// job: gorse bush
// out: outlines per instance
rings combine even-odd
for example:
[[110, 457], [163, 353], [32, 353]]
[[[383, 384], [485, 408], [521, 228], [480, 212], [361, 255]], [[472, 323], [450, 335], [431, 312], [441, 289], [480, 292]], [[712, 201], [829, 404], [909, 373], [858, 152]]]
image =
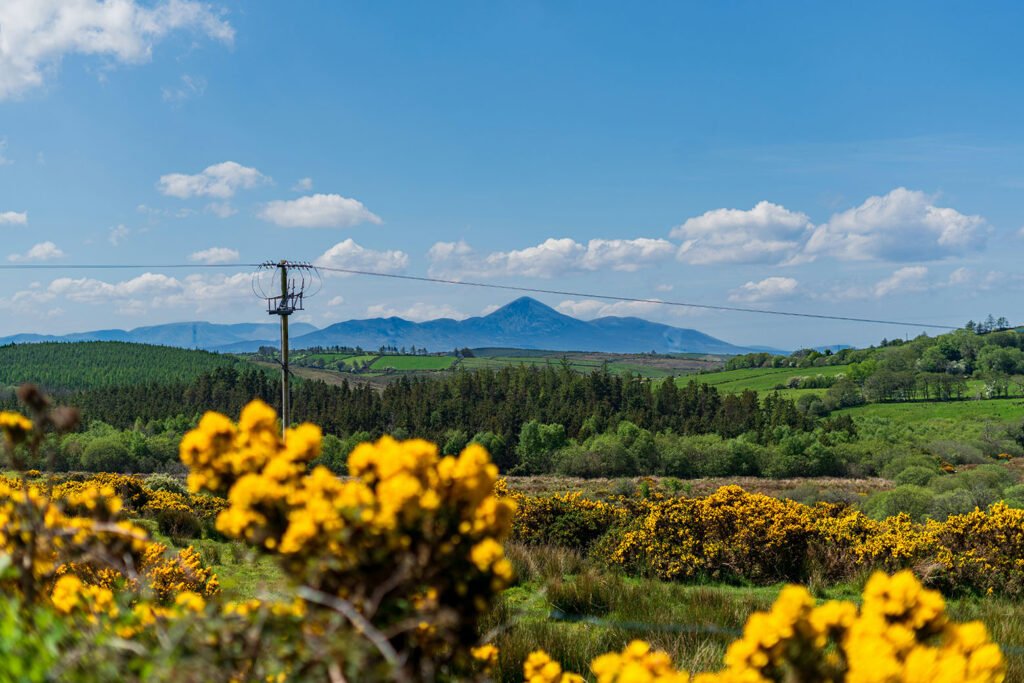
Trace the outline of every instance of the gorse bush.
[[633, 574], [675, 581], [723, 580], [769, 584], [781, 581], [807, 582], [812, 576], [833, 582], [850, 579], [870, 569], [918, 569], [923, 580], [950, 593], [999, 593], [1024, 596], [1024, 566], [1017, 559], [1024, 556], [1024, 511], [999, 503], [988, 508], [919, 523], [904, 512], [876, 520], [846, 505], [820, 503], [813, 506], [748, 492], [737, 486], [727, 486], [703, 498], [672, 498], [654, 494], [648, 499], [622, 498], [613, 503], [592, 501], [577, 494], [537, 497], [508, 492], [518, 506], [511, 537], [526, 544], [558, 544], [591, 552], [594, 557]]

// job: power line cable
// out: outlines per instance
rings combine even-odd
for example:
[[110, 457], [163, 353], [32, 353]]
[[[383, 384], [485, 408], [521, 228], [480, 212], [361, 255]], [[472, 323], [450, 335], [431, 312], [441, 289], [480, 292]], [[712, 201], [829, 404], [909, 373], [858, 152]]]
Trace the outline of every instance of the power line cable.
[[[948, 330], [961, 329], [957, 326], [910, 321], [904, 321], [790, 311], [785, 311], [633, 297], [563, 290], [408, 275], [326, 266], [316, 266], [317, 270], [347, 274], [401, 280], [531, 293], [581, 297], [619, 302], [638, 303], [697, 309], [848, 322], [891, 325]], [[0, 264], [0, 270], [60, 270], [65, 269], [94, 270], [117, 269], [161, 269], [262, 267], [265, 263], [199, 264]]]
[[407, 275], [322, 266], [317, 266], [320, 270], [341, 273], [443, 284], [456, 285], [534, 293], [583, 297], [623, 302], [642, 303], [731, 312], [736, 312], [853, 322], [921, 327], [950, 330], [960, 329], [959, 326], [845, 316], [760, 309], [641, 298], [519, 286]]
[[189, 263], [191, 264], [0, 264], [0, 270], [104, 270], [127, 269], [152, 269], [157, 270], [161, 269], [204, 268], [219, 268], [226, 269], [244, 267], [258, 267], [262, 264], [253, 263], [210, 264]]

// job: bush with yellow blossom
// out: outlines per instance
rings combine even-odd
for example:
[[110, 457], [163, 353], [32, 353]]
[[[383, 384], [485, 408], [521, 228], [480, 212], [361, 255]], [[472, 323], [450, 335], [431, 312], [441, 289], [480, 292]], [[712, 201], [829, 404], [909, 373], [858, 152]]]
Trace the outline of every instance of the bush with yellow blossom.
[[[187, 506], [189, 498], [150, 491], [133, 478], [110, 475], [61, 484], [39, 477], [0, 480], [0, 646], [0, 681], [104, 681], [429, 681], [486, 680], [497, 664], [498, 650], [480, 639], [480, 618], [513, 578], [501, 544], [512, 527], [516, 496], [502, 494], [487, 453], [476, 445], [444, 458], [430, 442], [386, 438], [358, 446], [349, 456], [347, 481], [310, 464], [320, 453], [320, 431], [310, 424], [279, 433], [275, 413], [256, 401], [245, 408], [237, 424], [224, 416], [209, 413], [181, 444], [181, 458], [189, 469], [190, 496], [206, 495], [219, 532], [275, 557], [292, 583], [284, 600], [223, 602], [216, 579], [190, 547], [173, 555], [124, 518], [126, 507], [138, 513]], [[907, 573], [877, 575], [867, 584], [862, 606], [836, 601], [817, 604], [803, 587], [786, 587], [771, 610], [751, 616], [742, 637], [728, 647], [722, 672], [692, 674], [676, 669], [668, 656], [639, 640], [592, 660], [590, 674], [597, 683], [924, 682], [999, 683], [1005, 675], [1002, 654], [979, 623], [955, 624], [946, 618], [943, 598]], [[615, 528], [619, 563], [653, 560], [657, 571], [674, 579], [746, 568], [757, 581], [798, 575], [804, 566], [786, 553], [807, 551], [825, 538], [842, 542], [843, 551], [863, 562], [898, 561], [973, 543], [980, 551], [951, 568], [966, 574], [985, 566], [1015, 571], [994, 554], [1000, 541], [1016, 545], [1013, 514], [998, 509], [940, 527], [872, 524], [835, 509], [809, 508], [727, 489], [700, 501], [596, 504], [571, 495], [548, 502], [524, 501], [523, 513], [538, 522], [528, 530], [532, 540], [571, 539], [576, 533], [593, 542], [604, 524]], [[34, 420], [7, 413], [0, 415], [0, 435], [16, 470], [20, 449], [40, 447], [42, 431], [66, 421], [38, 395], [27, 396]], [[581, 683], [584, 679], [537, 650], [522, 665], [528, 683]], [[895, 549], [876, 539], [918, 534], [918, 540]], [[583, 512], [559, 526], [558, 518], [565, 510]]]
[[706, 497], [691, 498], [656, 496], [608, 503], [588, 500], [576, 493], [533, 498], [511, 491], [505, 493], [517, 502], [520, 510], [513, 523], [513, 538], [528, 544], [556, 544], [590, 551], [595, 556], [630, 573], [675, 581], [736, 580], [767, 584], [783, 581], [805, 582], [813, 575], [832, 582], [850, 579], [862, 571], [916, 569], [929, 584], [948, 593], [998, 593], [1015, 596], [1024, 594], [1024, 511], [998, 503], [987, 509], [918, 524], [904, 513], [878, 521], [851, 507], [821, 503], [811, 506], [746, 491], [737, 486], [724, 486]]
[[[590, 665], [597, 683], [789, 683], [794, 682], [879, 683], [1000, 683], [1005, 680], [1005, 664], [999, 647], [990, 640], [983, 623], [954, 624], [946, 617], [944, 600], [939, 593], [923, 588], [911, 572], [905, 571], [892, 576], [877, 572], [867, 583], [860, 608], [852, 602], [829, 601], [819, 605], [801, 585], [784, 588], [770, 611], [754, 613], [747, 621], [742, 637], [729, 645], [721, 672], [691, 674], [673, 667], [667, 653], [653, 651], [646, 642], [634, 641], [621, 651], [598, 656]], [[529, 683], [566, 683], [582, 679], [566, 673], [542, 651], [536, 651], [524, 662], [524, 679]]]
[[281, 439], [274, 410], [257, 400], [245, 407], [237, 424], [218, 414], [209, 412], [181, 442], [181, 459], [189, 468], [189, 488], [227, 496], [228, 506], [217, 516], [217, 530], [275, 555], [304, 598], [316, 609], [337, 612], [352, 622], [354, 636], [366, 635], [380, 656], [407, 676], [428, 679], [439, 671], [467, 671], [473, 668], [478, 619], [511, 579], [511, 564], [504, 557], [501, 541], [509, 533], [515, 504], [494, 495], [497, 471], [483, 447], [470, 445], [457, 456], [441, 457], [435, 445], [421, 440], [398, 441], [387, 437], [357, 446], [348, 457], [349, 480], [342, 480], [323, 467], [307, 468], [320, 452], [320, 429], [308, 424], [291, 429]]

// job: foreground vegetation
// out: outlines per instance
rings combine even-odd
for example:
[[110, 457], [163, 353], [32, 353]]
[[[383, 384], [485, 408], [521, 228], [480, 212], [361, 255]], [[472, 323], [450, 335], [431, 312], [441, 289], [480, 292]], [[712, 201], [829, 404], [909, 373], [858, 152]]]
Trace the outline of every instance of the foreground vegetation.
[[[479, 445], [442, 459], [432, 443], [386, 439], [358, 446], [348, 458], [349, 480], [308, 464], [319, 455], [320, 431], [307, 423], [289, 431], [282, 442], [273, 411], [258, 401], [247, 406], [237, 424], [211, 412], [183, 439], [180, 450], [192, 494], [174, 491], [172, 480], [151, 479], [146, 486], [129, 477], [33, 484], [25, 465], [45, 453], [44, 430], [70, 430], [76, 416], [67, 409], [53, 410], [38, 392], [29, 388], [21, 393], [34, 419], [0, 412], [0, 429], [11, 466], [22, 473], [0, 492], [2, 579], [7, 597], [0, 602], [2, 676], [15, 680], [354, 680], [482, 680], [492, 676], [514, 679], [495, 642], [512, 633], [495, 603], [516, 574], [500, 543], [514, 523], [522, 530], [595, 543], [604, 535], [592, 525], [593, 518], [618, 513], [608, 505], [571, 498], [534, 500], [495, 489], [497, 471]], [[947, 617], [943, 598], [904, 571], [891, 577], [878, 573], [865, 583], [863, 603], [831, 601], [819, 605], [803, 587], [786, 587], [768, 612], [750, 615], [742, 634], [726, 649], [722, 671], [694, 675], [694, 683], [812, 680], [877, 681], [965, 680], [981, 683], [1005, 680], [1006, 662], [981, 623], [956, 624]], [[146, 514], [146, 507], [173, 511], [199, 491], [217, 501], [215, 532], [276, 558], [286, 581], [284, 601], [222, 602], [217, 581], [195, 556], [156, 572], [141, 571], [152, 543], [144, 527], [126, 520], [123, 513]], [[779, 516], [779, 502], [725, 489], [717, 494], [744, 503], [724, 510], [712, 501], [637, 501], [654, 515], [662, 505], [717, 509], [717, 523], [705, 513], [691, 518], [692, 542], [701, 535], [696, 525], [715, 523], [721, 543], [688, 546], [708, 561], [713, 547], [731, 553], [753, 539], [732, 520], [733, 545], [729, 545], [730, 514], [760, 516], [773, 544], [792, 543], [785, 514], [807, 515], [793, 506]], [[619, 642], [585, 666], [599, 681], [690, 681], [692, 677], [645, 641]], [[582, 680], [541, 650], [531, 650], [520, 672], [530, 682], [569, 683]], [[999, 551], [974, 534], [969, 541], [996, 562]], [[982, 587], [969, 561], [962, 577], [967, 591]], [[610, 525], [625, 541], [636, 536], [626, 519]], [[882, 555], [900, 557], [903, 539], [897, 534]], [[576, 582], [575, 587], [552, 598], [571, 610]], [[574, 603], [588, 606], [599, 593], [592, 591]], [[994, 507], [989, 517], [1012, 514]], [[781, 567], [770, 557], [761, 567]]]

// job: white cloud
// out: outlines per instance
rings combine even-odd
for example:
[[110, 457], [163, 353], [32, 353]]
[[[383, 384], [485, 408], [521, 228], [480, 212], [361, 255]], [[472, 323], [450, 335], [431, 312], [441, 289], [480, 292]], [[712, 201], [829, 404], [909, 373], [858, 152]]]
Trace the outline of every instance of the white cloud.
[[182, 284], [182, 289], [179, 295], [168, 299], [168, 304], [188, 308], [194, 308], [198, 314], [213, 310], [236, 309], [240, 306], [259, 306], [253, 295], [251, 274], [244, 272], [229, 274], [195, 274], [187, 276]]
[[968, 269], [964, 267], [961, 267], [954, 270], [950, 275], [947, 283], [952, 286], [967, 284], [973, 279], [973, 273]]
[[452, 258], [469, 256], [473, 254], [473, 250], [468, 243], [462, 240], [455, 242], [437, 242], [427, 252], [428, 259], [432, 262], [444, 261]]
[[180, 279], [161, 274], [148, 272], [127, 280], [116, 282], [108, 282], [91, 278], [58, 278], [45, 287], [35, 287], [17, 292], [11, 298], [9, 308], [15, 308], [30, 304], [39, 305], [59, 299], [81, 305], [102, 305], [122, 314], [137, 315], [155, 309], [176, 309], [199, 313], [215, 310], [236, 309], [242, 305], [258, 306], [251, 292], [251, 276], [247, 273], [223, 274], [193, 274]]
[[250, 189], [270, 180], [255, 168], [243, 166], [233, 161], [225, 161], [208, 167], [199, 173], [193, 174], [172, 173], [161, 176], [157, 184], [158, 189], [162, 194], [183, 199], [200, 196], [214, 197], [220, 199], [228, 199], [241, 189]]
[[185, 101], [202, 95], [205, 91], [207, 84], [205, 78], [191, 76], [187, 74], [183, 74], [180, 78], [180, 83], [175, 86], [164, 86], [161, 90], [162, 94], [162, 98], [165, 102], [180, 103]]
[[436, 276], [471, 276], [475, 277], [520, 276], [550, 278], [566, 272], [608, 270], [631, 272], [671, 257], [675, 247], [667, 240], [646, 238], [628, 239], [592, 239], [585, 245], [570, 238], [549, 238], [540, 244], [522, 249], [503, 252], [493, 252], [481, 259], [465, 241], [434, 243], [427, 255], [431, 262], [430, 273]]
[[669, 292], [674, 289], [674, 285], [670, 284], [660, 284], [655, 287], [655, 291], [662, 292]]
[[674, 245], [665, 239], [637, 238], [635, 239], [593, 239], [588, 242], [586, 251], [580, 262], [580, 267], [586, 270], [601, 270], [607, 268], [618, 271], [633, 272], [646, 265], [670, 258], [675, 250]]
[[112, 62], [143, 63], [150, 60], [154, 45], [174, 30], [186, 30], [199, 33], [228, 44], [234, 40], [234, 30], [212, 6], [191, 0], [164, 0], [145, 6], [133, 0], [5, 0], [0, 8], [0, 101], [16, 97], [43, 84], [56, 71], [64, 55], [79, 54], [104, 57]]
[[440, 305], [418, 302], [404, 308], [395, 308], [385, 304], [372, 305], [367, 308], [366, 315], [373, 318], [382, 318], [397, 317], [416, 322], [445, 318], [459, 320], [466, 319], [468, 315], [448, 305]]
[[729, 300], [735, 302], [753, 303], [781, 299], [791, 296], [797, 291], [799, 283], [795, 278], [772, 276], [758, 282], [750, 281], [732, 291], [729, 295]]
[[207, 249], [192, 253], [189, 257], [190, 261], [202, 263], [210, 265], [219, 264], [227, 264], [239, 261], [239, 252], [234, 249], [223, 247], [212, 247]]
[[583, 319], [592, 319], [609, 316], [626, 317], [648, 317], [654, 313], [661, 312], [665, 307], [653, 301], [649, 302], [610, 302], [591, 299], [583, 299], [581, 300], [565, 300], [555, 306], [556, 310], [570, 316]]
[[8, 224], [9, 225], [23, 225], [27, 224], [28, 220], [27, 212], [21, 212], [8, 211], [4, 212], [0, 212], [0, 225]]
[[484, 307], [481, 312], [480, 316], [486, 316], [500, 309], [502, 305], [495, 304], [491, 304]]
[[312, 190], [314, 185], [313, 181], [311, 177], [305, 177], [298, 180], [292, 187], [292, 191], [299, 192], [307, 192]]
[[108, 240], [110, 244], [116, 247], [130, 234], [131, 230], [122, 224], [116, 226], [109, 229], [108, 234]]
[[407, 253], [397, 250], [378, 251], [361, 247], [350, 238], [336, 244], [315, 260], [314, 265], [322, 267], [342, 268], [377, 272], [392, 273], [400, 271], [407, 267], [409, 260]]
[[224, 201], [226, 202], [212, 202], [206, 206], [206, 211], [212, 213], [220, 218], [227, 218], [237, 213], [237, 209], [232, 206], [230, 202]]
[[333, 308], [338, 307], [344, 304], [345, 300], [343, 296], [338, 295], [330, 299], [327, 303], [327, 307]]
[[517, 275], [547, 278], [553, 277], [573, 268], [586, 253], [584, 246], [569, 238], [549, 238], [539, 245], [506, 252], [495, 252], [488, 255], [484, 261], [484, 273], [492, 273], [496, 275]]
[[381, 218], [370, 211], [359, 201], [336, 194], [316, 194], [292, 200], [277, 200], [267, 203], [259, 214], [260, 218], [284, 227], [324, 228], [328, 227], [345, 228], [366, 222], [377, 224], [383, 223]]
[[782, 263], [797, 255], [806, 236], [813, 227], [807, 215], [767, 201], [761, 201], [750, 210], [728, 209], [717, 209], [689, 219], [671, 231], [671, 236], [683, 240], [677, 255], [679, 260], [687, 263], [704, 265], [723, 263]]
[[37, 243], [24, 254], [12, 254], [8, 256], [8, 260], [12, 262], [45, 261], [61, 258], [65, 255], [63, 251], [56, 246], [52, 241], [45, 241], [47, 242]]
[[910, 266], [898, 269], [890, 276], [876, 283], [873, 289], [874, 295], [879, 298], [894, 293], [917, 292], [926, 290], [928, 286], [926, 279], [928, 268], [921, 266]]
[[842, 260], [882, 260], [891, 262], [935, 260], [982, 249], [987, 238], [986, 221], [980, 216], [962, 214], [954, 209], [937, 207], [933, 204], [934, 198], [923, 193], [900, 187], [883, 196], [869, 197], [862, 205], [831, 216], [829, 221], [816, 229], [806, 245], [805, 253], [811, 258], [820, 255], [830, 255]]
[[92, 278], [59, 278], [50, 283], [45, 292], [52, 297], [61, 297], [72, 302], [97, 304], [117, 300], [131, 300], [141, 296], [151, 296], [180, 290], [182, 286], [179, 280], [165, 275], [147, 272], [132, 279], [114, 283], [110, 283]]

